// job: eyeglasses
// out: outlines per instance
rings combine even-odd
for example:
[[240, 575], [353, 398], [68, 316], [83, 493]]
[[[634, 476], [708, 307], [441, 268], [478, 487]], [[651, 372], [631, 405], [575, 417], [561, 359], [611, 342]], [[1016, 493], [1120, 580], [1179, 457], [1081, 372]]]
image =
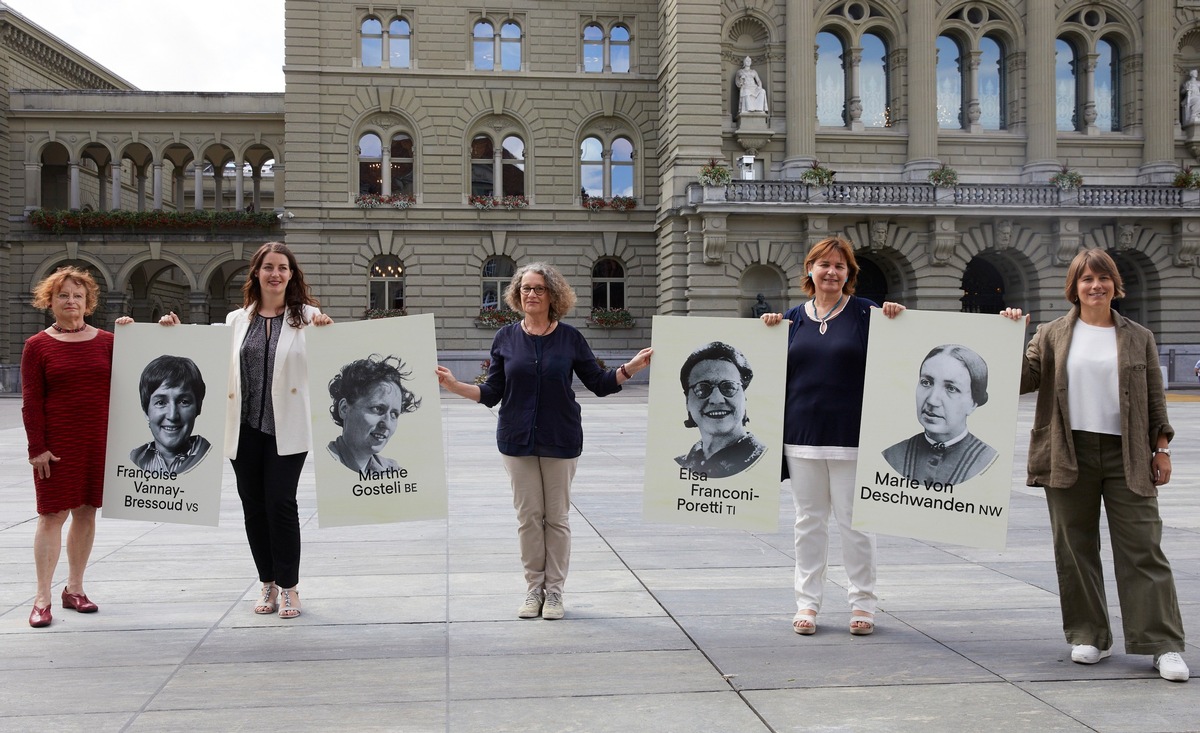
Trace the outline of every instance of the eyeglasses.
[[520, 286], [519, 291], [524, 295], [534, 294], [538, 296], [544, 295], [548, 289], [543, 286]]
[[741, 384], [737, 382], [725, 380], [717, 383], [706, 381], [701, 381], [689, 386], [688, 389], [693, 395], [699, 399], [705, 399], [709, 397], [715, 389], [718, 389], [722, 395], [728, 398], [736, 395], [741, 388]]

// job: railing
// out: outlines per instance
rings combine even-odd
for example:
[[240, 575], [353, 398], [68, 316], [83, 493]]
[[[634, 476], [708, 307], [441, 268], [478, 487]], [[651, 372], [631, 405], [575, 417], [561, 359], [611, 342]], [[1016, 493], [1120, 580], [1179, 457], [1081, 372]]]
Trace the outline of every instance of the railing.
[[1052, 185], [990, 184], [960, 184], [953, 188], [936, 188], [926, 183], [834, 183], [826, 188], [793, 181], [734, 181], [722, 189], [703, 188], [697, 185], [689, 186], [688, 201], [693, 204], [708, 203], [844, 204], [848, 205], [893, 206], [1054, 207], [1169, 209], [1200, 207], [1200, 192], [1167, 186], [1085, 186], [1076, 190], [1062, 190]]

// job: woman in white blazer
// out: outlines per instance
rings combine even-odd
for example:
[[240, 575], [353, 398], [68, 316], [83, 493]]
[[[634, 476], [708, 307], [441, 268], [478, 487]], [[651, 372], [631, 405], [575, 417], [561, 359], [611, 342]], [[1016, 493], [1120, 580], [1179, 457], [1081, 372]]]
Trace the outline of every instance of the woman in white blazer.
[[[312, 443], [304, 326], [330, 324], [333, 320], [318, 309], [292, 251], [281, 242], [267, 242], [253, 255], [243, 292], [244, 307], [228, 314], [226, 322], [232, 329], [234, 347], [229, 371], [227, 423], [224, 453], [232, 462], [243, 507], [248, 541], [262, 586], [260, 598], [253, 611], [258, 614], [278, 613], [281, 618], [295, 618], [302, 613], [297, 589], [301, 543], [296, 495], [299, 477]], [[179, 323], [174, 313], [162, 318], [163, 323]]]

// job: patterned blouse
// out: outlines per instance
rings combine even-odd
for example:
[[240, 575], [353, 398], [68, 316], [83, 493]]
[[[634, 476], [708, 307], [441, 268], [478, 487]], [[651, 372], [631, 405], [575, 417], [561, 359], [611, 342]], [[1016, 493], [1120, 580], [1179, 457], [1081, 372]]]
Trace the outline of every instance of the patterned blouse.
[[251, 321], [240, 350], [242, 391], [242, 404], [241, 423], [267, 434], [275, 435], [274, 413], [271, 395], [272, 377], [279, 336], [284, 324], [284, 314], [269, 318], [256, 314]]

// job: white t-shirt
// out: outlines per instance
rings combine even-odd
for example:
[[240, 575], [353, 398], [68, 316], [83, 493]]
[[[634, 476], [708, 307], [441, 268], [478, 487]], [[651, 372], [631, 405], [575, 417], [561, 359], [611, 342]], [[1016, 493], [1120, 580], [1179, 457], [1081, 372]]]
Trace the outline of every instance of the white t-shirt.
[[1121, 435], [1119, 400], [1117, 347], [1115, 326], [1097, 327], [1076, 320], [1067, 361], [1068, 387], [1068, 403], [1071, 429], [1104, 434]]

